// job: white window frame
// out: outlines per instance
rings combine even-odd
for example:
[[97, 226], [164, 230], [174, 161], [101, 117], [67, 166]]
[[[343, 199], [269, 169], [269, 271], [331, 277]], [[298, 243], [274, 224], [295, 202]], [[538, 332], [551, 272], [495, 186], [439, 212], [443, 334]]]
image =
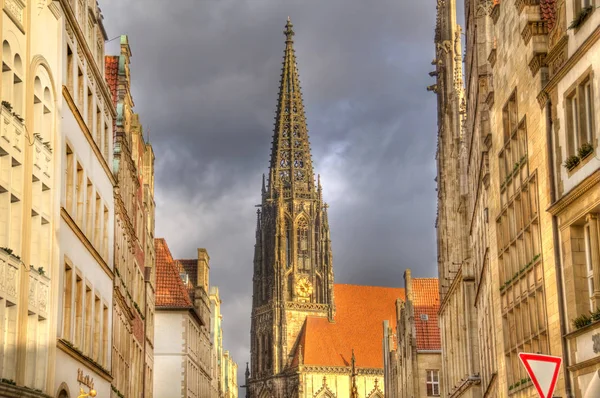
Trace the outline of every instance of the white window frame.
[[594, 95], [592, 81], [593, 75], [589, 73], [578, 80], [568, 91], [568, 93], [565, 97], [565, 118], [567, 122], [566, 130], [567, 134], [567, 148], [568, 156], [577, 155], [579, 150], [583, 144], [587, 143], [594, 145], [595, 134], [594, 123]]
[[[426, 388], [427, 396], [440, 396], [439, 370], [426, 370]], [[429, 390], [429, 386], [431, 386], [431, 393]]]
[[586, 224], [584, 227], [585, 254], [586, 264], [586, 272], [587, 288], [589, 297], [589, 301], [590, 311], [595, 311], [596, 309], [594, 305], [594, 276], [592, 259], [591, 252], [591, 240], [590, 225]]

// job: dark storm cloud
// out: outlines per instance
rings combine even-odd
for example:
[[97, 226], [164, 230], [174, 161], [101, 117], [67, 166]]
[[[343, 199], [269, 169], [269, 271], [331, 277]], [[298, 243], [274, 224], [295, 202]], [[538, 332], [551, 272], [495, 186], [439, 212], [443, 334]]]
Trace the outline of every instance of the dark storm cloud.
[[[296, 30], [295, 44], [316, 172], [321, 173], [325, 198], [329, 202], [336, 278], [337, 282], [401, 286], [403, 269], [410, 267], [420, 276], [435, 276], [435, 112], [435, 97], [424, 88], [433, 82], [427, 74], [434, 53], [432, 41], [435, 17], [435, 1], [375, 0], [282, 1], [278, 0], [100, 0], [109, 37], [128, 33], [133, 54], [132, 71], [134, 102], [156, 151], [157, 236], [165, 236], [175, 257], [194, 257], [196, 247], [206, 247], [211, 257], [211, 283], [219, 286], [223, 301], [225, 344], [240, 365], [240, 383], [248, 356], [252, 261], [256, 218], [254, 205], [259, 202], [261, 174], [267, 170], [284, 44], [283, 28], [289, 14]], [[116, 40], [107, 48], [115, 48]]]

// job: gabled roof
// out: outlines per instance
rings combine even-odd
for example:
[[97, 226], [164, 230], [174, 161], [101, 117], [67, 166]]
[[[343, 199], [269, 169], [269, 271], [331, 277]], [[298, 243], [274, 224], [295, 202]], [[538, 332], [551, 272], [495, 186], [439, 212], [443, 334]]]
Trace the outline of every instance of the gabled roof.
[[155, 238], [156, 264], [156, 308], [194, 308], [187, 290], [181, 278], [179, 266], [173, 259], [166, 242], [163, 238]]
[[105, 78], [107, 82], [109, 88], [112, 95], [113, 104], [116, 105], [117, 101], [118, 75], [119, 63], [119, 56], [105, 56]]
[[[414, 318], [418, 350], [441, 350], [441, 340], [437, 314], [440, 307], [438, 278], [412, 278]], [[421, 315], [426, 315], [427, 320], [422, 319]]]
[[[331, 366], [350, 366], [353, 348], [356, 359], [356, 367], [361, 368], [383, 368], [383, 350], [381, 341], [383, 333], [383, 320], [389, 320], [394, 329], [396, 325], [396, 300], [405, 298], [404, 288], [394, 288], [337, 284], [333, 286], [336, 310], [335, 323], [330, 323], [327, 318], [313, 317], [307, 317], [299, 336], [299, 342], [302, 346], [303, 364], [308, 365]], [[292, 366], [299, 362], [297, 346]]]

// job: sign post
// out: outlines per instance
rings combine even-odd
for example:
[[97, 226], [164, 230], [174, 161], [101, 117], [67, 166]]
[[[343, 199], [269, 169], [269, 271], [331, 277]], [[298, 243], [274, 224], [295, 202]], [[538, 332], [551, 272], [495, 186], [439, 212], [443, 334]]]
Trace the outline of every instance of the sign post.
[[522, 363], [536, 388], [538, 393], [541, 398], [551, 398], [555, 388], [562, 361], [562, 358], [554, 356], [528, 353], [519, 353], [519, 357]]

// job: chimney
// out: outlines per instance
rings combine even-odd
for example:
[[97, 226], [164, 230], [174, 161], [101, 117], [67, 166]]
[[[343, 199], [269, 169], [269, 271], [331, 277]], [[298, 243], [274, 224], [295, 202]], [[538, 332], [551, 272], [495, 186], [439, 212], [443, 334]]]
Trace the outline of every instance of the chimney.
[[197, 273], [197, 286], [202, 287], [208, 295], [209, 281], [209, 269], [210, 271], [209, 262], [210, 258], [209, 257], [206, 249], [202, 248], [198, 248]]
[[406, 300], [409, 301], [413, 301], [412, 280], [411, 274], [411, 270], [407, 269], [404, 274], [405, 286], [405, 290]]

